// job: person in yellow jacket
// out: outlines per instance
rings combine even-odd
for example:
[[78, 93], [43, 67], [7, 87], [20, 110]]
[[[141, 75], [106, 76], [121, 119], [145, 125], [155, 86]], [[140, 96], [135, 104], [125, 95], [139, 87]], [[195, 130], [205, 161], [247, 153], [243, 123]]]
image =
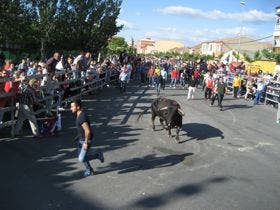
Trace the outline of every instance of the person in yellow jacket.
[[241, 80], [239, 76], [237, 75], [239, 74], [236, 74], [233, 80], [233, 90], [234, 96], [232, 97], [237, 98], [239, 89], [241, 86]]

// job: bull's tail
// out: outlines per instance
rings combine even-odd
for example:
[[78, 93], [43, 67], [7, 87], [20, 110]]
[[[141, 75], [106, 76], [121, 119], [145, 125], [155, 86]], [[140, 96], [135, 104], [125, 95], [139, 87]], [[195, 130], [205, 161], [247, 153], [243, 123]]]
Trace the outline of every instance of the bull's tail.
[[147, 112], [147, 110], [151, 107], [149, 107], [145, 108], [141, 113], [140, 112], [136, 121], [138, 122], [145, 112]]

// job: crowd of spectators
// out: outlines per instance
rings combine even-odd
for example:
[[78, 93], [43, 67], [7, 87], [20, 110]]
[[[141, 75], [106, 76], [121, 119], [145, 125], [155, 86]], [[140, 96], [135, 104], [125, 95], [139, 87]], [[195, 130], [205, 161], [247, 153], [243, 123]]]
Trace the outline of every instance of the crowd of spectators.
[[[232, 89], [234, 99], [244, 96], [245, 101], [251, 99], [255, 100], [255, 104], [259, 103], [264, 93], [266, 85], [272, 80], [280, 79], [277, 75], [248, 75], [244, 64], [242, 63], [236, 67], [219, 62], [210, 62], [205, 60], [193, 61], [184, 61], [180, 58], [161, 58], [138, 56], [131, 56], [126, 54], [122, 54], [109, 57], [100, 62], [92, 58], [91, 53], [82, 51], [79, 55], [75, 57], [71, 55], [64, 57], [57, 52], [54, 53], [52, 57], [44, 61], [31, 61], [27, 58], [23, 58], [19, 64], [15, 65], [11, 60], [0, 57], [0, 109], [14, 105], [18, 102], [22, 104], [25, 103], [29, 105], [29, 112], [33, 112], [44, 107], [44, 115], [52, 116], [54, 107], [58, 110], [67, 107], [67, 99], [79, 94], [83, 91], [90, 90], [94, 82], [104, 78], [104, 84], [109, 85], [109, 80], [112, 75], [117, 75], [121, 89], [121, 93], [125, 92], [127, 83], [132, 79], [142, 85], [146, 85], [149, 87], [155, 87], [158, 96], [160, 93], [160, 89], [164, 90], [167, 84], [173, 89], [180, 88], [188, 89], [187, 99], [194, 99], [196, 88], [200, 85], [205, 94], [205, 100], [211, 100], [215, 95], [217, 85], [221, 79], [228, 86], [227, 89]], [[38, 101], [34, 99], [27, 102], [20, 99], [26, 86], [30, 87], [34, 92], [34, 96]], [[37, 137], [39, 134], [33, 117], [25, 116], [30, 122], [33, 134]], [[4, 112], [0, 111], [0, 122], [3, 122]], [[21, 125], [16, 125], [16, 134], [19, 133]], [[17, 121], [21, 123], [22, 119]]]

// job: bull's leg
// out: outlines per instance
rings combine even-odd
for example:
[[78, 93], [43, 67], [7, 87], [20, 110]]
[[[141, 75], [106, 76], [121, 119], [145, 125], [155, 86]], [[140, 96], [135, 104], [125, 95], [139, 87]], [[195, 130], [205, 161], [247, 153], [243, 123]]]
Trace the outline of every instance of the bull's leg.
[[165, 121], [163, 119], [159, 118], [161, 124], [163, 128], [164, 130], [165, 128], [165, 127], [163, 123]]
[[168, 129], [168, 135], [170, 139], [171, 136], [171, 126], [168, 126], [167, 131]]
[[176, 141], [179, 141], [179, 132], [181, 128], [178, 126], [176, 130]]
[[151, 117], [152, 123], [152, 128], [154, 132], [155, 130], [155, 124], [154, 123], [156, 115], [152, 114], [152, 119]]
[[168, 130], [168, 125], [166, 120], [164, 120], [165, 124], [165, 129]]

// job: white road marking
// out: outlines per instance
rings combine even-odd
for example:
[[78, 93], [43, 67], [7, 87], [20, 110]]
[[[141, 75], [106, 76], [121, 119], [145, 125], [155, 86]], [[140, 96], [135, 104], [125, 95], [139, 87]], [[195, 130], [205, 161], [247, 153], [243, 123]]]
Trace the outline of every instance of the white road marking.
[[248, 151], [261, 147], [266, 146], [273, 146], [273, 144], [265, 142], [259, 142], [259, 143], [253, 146], [242, 147], [236, 148], [235, 146], [235, 148], [231, 146], [229, 146], [217, 144], [215, 145], [218, 147], [232, 151], [236, 149], [241, 152]]
[[229, 112], [232, 116], [232, 122], [233, 120], [232, 124], [235, 124], [236, 122], [236, 117], [232, 111], [230, 109]]
[[255, 149], [256, 148], [262, 147], [265, 146], [271, 146], [274, 144], [263, 142], [259, 142], [258, 144], [253, 146], [254, 147], [250, 147], [238, 148], [238, 150], [242, 152]]

